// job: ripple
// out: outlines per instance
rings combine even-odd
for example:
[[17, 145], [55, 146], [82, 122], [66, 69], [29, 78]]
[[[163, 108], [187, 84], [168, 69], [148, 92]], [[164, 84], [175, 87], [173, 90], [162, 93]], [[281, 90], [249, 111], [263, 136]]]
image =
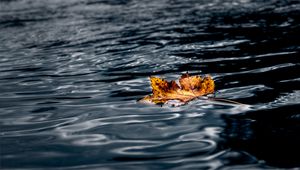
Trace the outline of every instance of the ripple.
[[284, 105], [294, 105], [299, 104], [300, 98], [300, 91], [298, 90], [296, 90], [291, 93], [285, 94], [283, 94], [272, 102], [268, 104], [272, 106], [270, 107], [276, 107]]
[[[108, 139], [108, 137], [103, 134], [87, 134], [83, 135], [79, 132], [86, 132], [93, 131], [96, 129], [104, 129], [111, 126], [114, 133], [114, 128], [113, 127], [117, 127], [122, 128], [118, 131], [125, 131], [130, 129], [131, 124], [142, 124], [152, 122], [171, 120], [178, 118], [181, 115], [177, 114], [165, 114], [163, 115], [128, 115], [120, 116], [112, 117], [114, 116], [109, 117], [94, 119], [86, 121], [83, 121], [79, 123], [68, 125], [60, 126], [55, 129], [56, 133], [63, 139], [74, 140], [73, 144], [86, 145], [91, 145], [102, 144], [104, 139], [104, 144], [118, 142], [118, 140]], [[142, 131], [140, 132], [132, 128], [132, 132], [138, 133], [130, 135], [130, 133], [125, 135], [125, 136], [136, 139], [140, 138], [138, 134], [144, 132]], [[140, 125], [135, 128], [144, 128]], [[145, 131], [146, 129], [151, 130], [144, 126]], [[106, 133], [110, 133], [107, 130]], [[121, 134], [118, 135], [122, 136]], [[148, 132], [151, 133], [151, 131]]]
[[40, 135], [50, 130], [50, 129], [54, 129], [56, 128], [75, 121], [78, 119], [74, 118], [70, 118], [57, 120], [50, 120], [44, 121], [32, 122], [31, 119], [36, 119], [36, 117], [32, 117], [30, 116], [28, 117], [20, 119], [22, 120], [14, 118], [13, 120], [6, 119], [2, 121], [4, 123], [1, 123], [4, 129], [9, 129], [9, 127], [18, 127], [18, 129], [23, 129], [21, 130], [5, 130], [7, 131], [1, 133], [1, 136], [10, 137], [23, 136], [30, 135], [28, 136], [36, 135]]

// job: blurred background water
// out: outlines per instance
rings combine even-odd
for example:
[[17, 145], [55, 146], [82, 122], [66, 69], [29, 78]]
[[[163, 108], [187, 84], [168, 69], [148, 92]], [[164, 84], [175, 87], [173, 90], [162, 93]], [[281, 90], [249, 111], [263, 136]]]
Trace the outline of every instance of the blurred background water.
[[[0, 169], [248, 169], [300, 168], [300, 85], [299, 34], [300, 2], [295, 0], [101, 0], [0, 0], [0, 165]], [[142, 105], [136, 101], [151, 92], [148, 76], [155, 75], [169, 79], [176, 79], [187, 70], [191, 74], [211, 74], [216, 82], [216, 97], [237, 101], [248, 105], [236, 105], [207, 100], [196, 100], [184, 106], [178, 107]]]

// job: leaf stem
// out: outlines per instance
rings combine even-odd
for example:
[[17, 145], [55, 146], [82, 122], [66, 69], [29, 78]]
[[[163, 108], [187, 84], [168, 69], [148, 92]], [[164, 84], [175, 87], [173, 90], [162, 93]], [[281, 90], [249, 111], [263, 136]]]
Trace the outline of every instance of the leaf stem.
[[241, 105], [245, 105], [245, 104], [231, 100], [220, 98], [209, 98], [209, 100], [220, 101], [224, 102], [237, 104]]

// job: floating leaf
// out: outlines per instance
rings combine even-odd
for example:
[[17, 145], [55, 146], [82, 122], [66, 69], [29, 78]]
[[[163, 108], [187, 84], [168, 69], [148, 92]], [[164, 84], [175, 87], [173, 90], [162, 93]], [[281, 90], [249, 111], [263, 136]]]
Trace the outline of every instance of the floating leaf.
[[163, 79], [156, 77], [150, 77], [150, 80], [153, 94], [147, 96], [139, 101], [145, 103], [164, 104], [169, 101], [179, 101], [183, 103], [184, 104], [198, 97], [205, 95], [210, 94], [214, 92], [215, 85], [213, 79], [209, 76], [204, 76], [206, 77], [202, 78], [199, 76], [191, 76], [187, 73], [182, 75], [179, 79], [179, 84], [178, 84], [174, 81], [169, 82]]

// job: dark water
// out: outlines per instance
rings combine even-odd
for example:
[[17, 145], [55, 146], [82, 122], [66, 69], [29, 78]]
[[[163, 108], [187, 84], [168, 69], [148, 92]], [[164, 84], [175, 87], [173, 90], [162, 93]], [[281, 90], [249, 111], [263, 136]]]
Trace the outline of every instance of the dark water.
[[[0, 169], [177, 169], [267, 169], [300, 167], [300, 65], [299, 54], [300, 2], [296, 0], [272, 0], [268, 1], [250, 0], [74, 0], [1, 0], [0, 6]], [[136, 101], [151, 92], [148, 76], [155, 75], [174, 80], [187, 70], [192, 74], [211, 74], [216, 82], [216, 97], [228, 99], [247, 104], [241, 105], [228, 104], [207, 100], [197, 100], [180, 107], [139, 105]]]

